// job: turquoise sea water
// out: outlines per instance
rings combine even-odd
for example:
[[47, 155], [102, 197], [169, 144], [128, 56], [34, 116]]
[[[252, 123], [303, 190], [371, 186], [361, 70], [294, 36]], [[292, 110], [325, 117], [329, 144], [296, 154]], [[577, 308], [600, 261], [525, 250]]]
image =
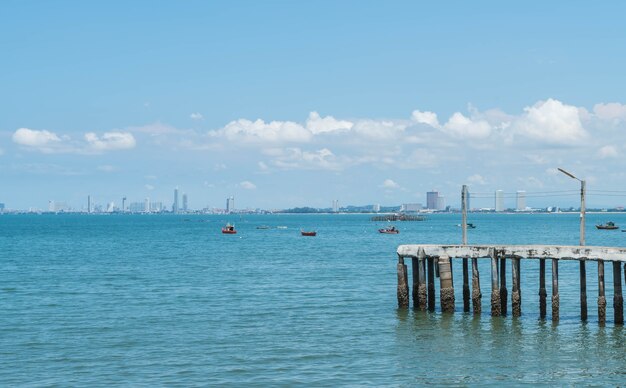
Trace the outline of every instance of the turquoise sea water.
[[[385, 224], [370, 222], [367, 215], [275, 215], [232, 217], [222, 216], [54, 215], [0, 215], [0, 386], [208, 385], [233, 386], [351, 385], [400, 386], [432, 384], [501, 386], [505, 383], [541, 385], [623, 385], [626, 381], [626, 331], [613, 325], [611, 265], [607, 265], [607, 327], [597, 327], [597, 275], [595, 263], [587, 265], [589, 323], [579, 321], [578, 263], [560, 262], [561, 322], [539, 320], [537, 262], [522, 261], [522, 318], [493, 318], [489, 316], [489, 261], [480, 261], [483, 315], [462, 314], [461, 264], [454, 262], [457, 310], [454, 315], [397, 310], [396, 293], [396, 246], [408, 243], [460, 243], [460, 215], [433, 215], [425, 222], [396, 223], [402, 232], [398, 235], [380, 235], [375, 230]], [[478, 226], [469, 232], [470, 243], [513, 243], [578, 244], [578, 216], [574, 214], [500, 215], [471, 215], [469, 220]], [[626, 246], [626, 233], [594, 230], [593, 224], [612, 220], [626, 228], [626, 215], [588, 214], [587, 245]], [[238, 235], [221, 235], [220, 227], [228, 221], [236, 223]], [[318, 237], [300, 237], [299, 228], [318, 230]], [[258, 225], [284, 226], [288, 229], [257, 230]]]

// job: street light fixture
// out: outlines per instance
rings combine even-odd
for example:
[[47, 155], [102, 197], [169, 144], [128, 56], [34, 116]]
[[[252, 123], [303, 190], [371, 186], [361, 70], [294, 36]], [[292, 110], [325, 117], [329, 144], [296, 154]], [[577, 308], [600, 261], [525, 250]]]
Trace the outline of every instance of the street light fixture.
[[[585, 203], [586, 181], [578, 178], [577, 177], [561, 168], [558, 168], [559, 171], [573, 179], [578, 180], [581, 184], [580, 195], [581, 195], [580, 218], [580, 245], [585, 246]], [[585, 322], [587, 319], [587, 312], [586, 289], [586, 268], [584, 260], [580, 260], [580, 289], [581, 311], [581, 319]]]

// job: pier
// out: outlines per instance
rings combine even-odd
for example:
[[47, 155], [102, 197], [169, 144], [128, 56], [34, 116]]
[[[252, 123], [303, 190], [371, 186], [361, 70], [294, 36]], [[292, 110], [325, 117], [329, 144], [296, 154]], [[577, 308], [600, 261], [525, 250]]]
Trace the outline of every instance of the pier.
[[[472, 260], [472, 286], [471, 299], [474, 314], [480, 314], [482, 310], [482, 296], [480, 288], [480, 275], [478, 269], [478, 260], [490, 260], [491, 294], [490, 304], [492, 316], [507, 315], [508, 295], [506, 284], [506, 264], [510, 261], [511, 269], [511, 312], [513, 317], [519, 317], [522, 313], [520, 261], [524, 260], [536, 262], [539, 269], [539, 278], [533, 287], [537, 287], [541, 318], [546, 318], [547, 296], [545, 283], [546, 261], [551, 264], [552, 296], [551, 300], [552, 320], [558, 322], [560, 309], [559, 284], [559, 261], [579, 261], [583, 269], [586, 262], [596, 262], [598, 267], [598, 294], [597, 303], [599, 324], [604, 325], [606, 321], [607, 305], [605, 290], [604, 263], [611, 263], [613, 271], [613, 300], [612, 307], [615, 325], [623, 325], [622, 265], [626, 265], [626, 248], [614, 247], [538, 245], [423, 245], [401, 245], [397, 248], [398, 262], [398, 286], [397, 290], [398, 304], [399, 308], [409, 308], [408, 268], [404, 260], [409, 257], [412, 262], [412, 270], [414, 309], [434, 311], [436, 298], [434, 283], [436, 265], [440, 284], [440, 303], [442, 313], [450, 313], [455, 311], [455, 297], [452, 273], [453, 262], [463, 262], [463, 312], [470, 312], [469, 271], [468, 259]], [[581, 319], [586, 321], [586, 271], [580, 271], [581, 299], [585, 303], [584, 311], [581, 307]], [[626, 267], [624, 273], [626, 282]]]

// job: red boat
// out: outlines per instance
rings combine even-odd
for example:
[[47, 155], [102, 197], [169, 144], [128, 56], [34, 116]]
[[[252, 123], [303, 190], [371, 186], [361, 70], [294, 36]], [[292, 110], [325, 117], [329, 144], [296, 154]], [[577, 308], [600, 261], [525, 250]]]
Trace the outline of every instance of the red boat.
[[227, 223], [225, 227], [222, 228], [222, 233], [225, 234], [236, 234], [237, 232], [234, 226], [229, 223]]
[[304, 236], [316, 236], [316, 231], [307, 231], [301, 230], [301, 235]]
[[396, 226], [391, 226], [391, 227], [380, 229], [378, 231], [383, 234], [399, 234], [399, 230], [394, 227]]

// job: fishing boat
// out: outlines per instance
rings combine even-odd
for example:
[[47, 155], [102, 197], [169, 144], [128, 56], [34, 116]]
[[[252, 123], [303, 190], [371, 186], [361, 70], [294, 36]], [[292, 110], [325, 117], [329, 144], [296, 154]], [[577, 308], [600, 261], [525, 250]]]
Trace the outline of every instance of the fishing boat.
[[620, 228], [614, 223], [615, 222], [609, 221], [604, 224], [600, 224], [596, 225], [597, 230], [598, 229], [605, 230], [615, 230]]
[[386, 234], [398, 234], [399, 232], [399, 230], [394, 226], [390, 226], [390, 227], [379, 229], [379, 233]]
[[[466, 224], [468, 229], [473, 229], [477, 227], [472, 223], [468, 223]], [[462, 227], [462, 224], [457, 224], [458, 227]]]
[[234, 224], [227, 223], [222, 229], [222, 233], [225, 234], [236, 234], [237, 232], [235, 228]]
[[316, 236], [317, 231], [307, 231], [301, 230], [301, 235], [304, 236]]

